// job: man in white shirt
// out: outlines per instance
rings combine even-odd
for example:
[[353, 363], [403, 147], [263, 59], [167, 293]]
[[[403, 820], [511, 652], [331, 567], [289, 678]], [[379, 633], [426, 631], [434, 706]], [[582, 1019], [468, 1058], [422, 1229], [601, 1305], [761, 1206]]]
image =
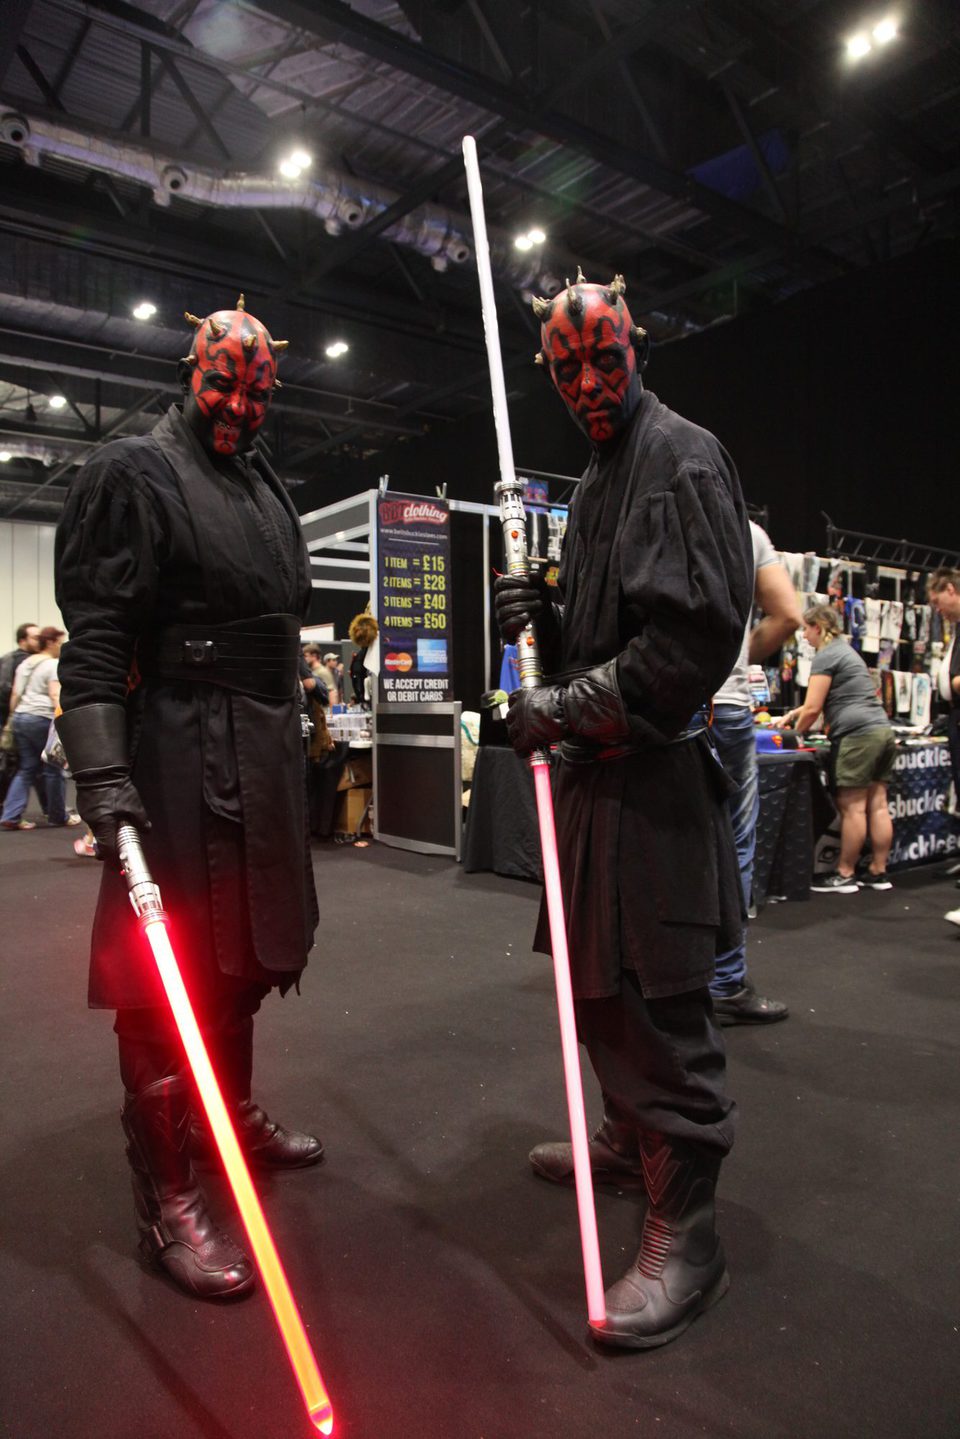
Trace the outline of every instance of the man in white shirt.
[[[795, 588], [785, 567], [780, 563], [764, 529], [750, 521], [754, 558], [754, 599], [764, 614], [755, 626], [748, 619], [737, 664], [713, 700], [712, 736], [729, 777], [739, 786], [729, 802], [746, 909], [750, 904], [759, 802], [758, 769], [748, 667], [775, 653], [802, 622]], [[749, 978], [746, 963], [746, 930], [735, 948], [717, 956], [715, 977], [710, 986], [716, 1015], [723, 1025], [776, 1022], [788, 1016], [786, 1004], [759, 996]]]

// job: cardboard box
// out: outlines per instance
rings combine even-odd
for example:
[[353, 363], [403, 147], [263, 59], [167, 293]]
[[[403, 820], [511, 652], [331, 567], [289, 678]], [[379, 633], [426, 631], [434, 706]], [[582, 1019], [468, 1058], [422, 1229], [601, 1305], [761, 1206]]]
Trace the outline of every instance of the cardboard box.
[[351, 756], [345, 764], [337, 786], [338, 790], [343, 791], [359, 787], [370, 787], [372, 783], [372, 759], [370, 755]]
[[[334, 832], [342, 834], [351, 834], [357, 832], [366, 807], [371, 798], [372, 792], [370, 786], [359, 786], [341, 791], [338, 796], [334, 824]], [[372, 834], [371, 813], [368, 809], [361, 833]]]

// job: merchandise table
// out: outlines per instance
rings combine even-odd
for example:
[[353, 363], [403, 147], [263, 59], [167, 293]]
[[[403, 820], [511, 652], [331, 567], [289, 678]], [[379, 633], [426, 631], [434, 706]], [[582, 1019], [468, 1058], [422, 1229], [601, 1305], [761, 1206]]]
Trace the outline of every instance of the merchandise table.
[[[835, 810], [820, 781], [815, 756], [809, 752], [787, 752], [758, 756], [761, 804], [754, 872], [754, 903], [762, 904], [768, 893], [791, 898], [807, 898], [813, 873], [815, 834], [828, 826]], [[541, 881], [542, 875], [538, 825], [532, 775], [528, 764], [509, 748], [489, 745], [478, 749], [464, 840], [463, 861], [466, 872], [490, 870], [503, 876]]]

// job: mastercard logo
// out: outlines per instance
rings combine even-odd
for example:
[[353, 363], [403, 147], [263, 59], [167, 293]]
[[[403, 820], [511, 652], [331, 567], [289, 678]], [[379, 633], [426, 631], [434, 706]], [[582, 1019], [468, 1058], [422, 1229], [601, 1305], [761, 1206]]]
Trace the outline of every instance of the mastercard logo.
[[394, 672], [405, 673], [413, 668], [413, 660], [410, 654], [405, 652], [392, 652], [387, 654], [384, 661], [385, 667], [388, 671]]

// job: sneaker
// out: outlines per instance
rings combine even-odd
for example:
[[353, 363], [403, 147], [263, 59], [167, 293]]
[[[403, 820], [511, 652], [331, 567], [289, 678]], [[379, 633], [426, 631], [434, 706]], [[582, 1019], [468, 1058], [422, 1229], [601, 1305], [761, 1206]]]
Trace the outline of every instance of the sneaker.
[[944, 916], [945, 920], [955, 925], [960, 926], [960, 909], [947, 912]]
[[874, 890], [888, 890], [892, 888], [892, 883], [886, 871], [877, 873], [867, 870], [859, 876], [857, 882], [859, 887]]
[[19, 821], [7, 821], [0, 823], [0, 828], [9, 831], [28, 831], [33, 830], [37, 827], [35, 822], [20, 819]]
[[843, 876], [837, 872], [832, 874], [815, 878], [810, 887], [812, 891], [828, 893], [835, 892], [849, 894], [858, 892], [859, 886], [854, 876]]

